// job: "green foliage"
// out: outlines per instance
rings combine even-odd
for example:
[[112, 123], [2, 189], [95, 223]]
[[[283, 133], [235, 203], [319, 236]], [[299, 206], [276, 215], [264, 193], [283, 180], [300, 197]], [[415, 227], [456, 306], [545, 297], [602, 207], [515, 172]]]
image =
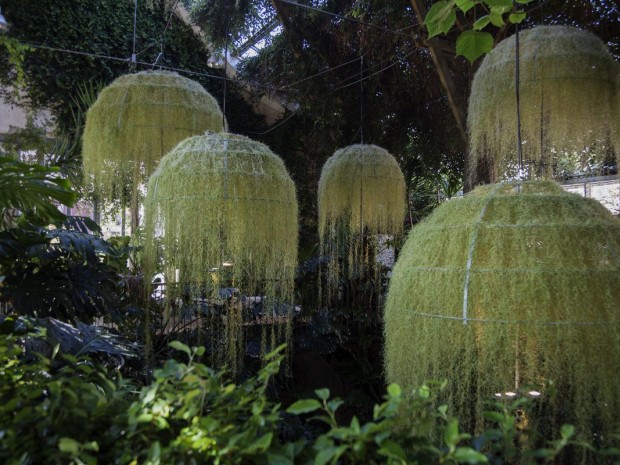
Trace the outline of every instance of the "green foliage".
[[188, 364], [169, 359], [161, 369], [155, 370], [153, 383], [143, 388], [129, 409], [125, 447], [116, 448], [121, 463], [166, 463], [171, 464], [190, 463], [202, 464], [211, 463], [241, 464], [256, 463], [292, 463], [299, 448], [295, 444], [279, 445], [276, 432], [280, 406], [267, 399], [266, 391], [269, 380], [278, 371], [281, 358], [276, 357], [276, 352], [268, 355], [266, 364], [256, 376], [238, 385], [228, 382], [225, 373], [215, 371], [196, 361], [204, 352], [204, 347], [190, 348], [179, 342], [172, 342], [171, 347], [184, 353], [189, 359]]
[[[292, 304], [295, 269], [297, 265], [297, 205], [295, 187], [281, 159], [266, 146], [240, 135], [207, 132], [203, 135], [186, 139], [162, 159], [158, 168], [149, 181], [145, 206], [145, 270], [148, 277], [157, 272], [158, 256], [162, 255], [167, 283], [176, 283], [167, 291], [170, 303], [181, 296], [189, 299], [219, 298], [220, 287], [234, 287], [247, 296], [265, 296], [264, 311], [270, 315], [272, 306]], [[216, 319], [225, 323], [227, 347], [219, 356], [225, 356], [235, 372], [244, 352], [243, 309], [239, 303], [227, 309], [229, 316], [217, 315]], [[280, 328], [286, 327], [286, 338], [289, 336], [292, 315], [287, 311], [287, 318], [274, 324]], [[161, 248], [155, 237], [161, 233]], [[265, 350], [265, 334], [262, 345]]]
[[75, 204], [77, 197], [75, 193], [70, 190], [70, 182], [57, 176], [58, 169], [44, 167], [39, 165], [23, 163], [7, 157], [0, 157], [0, 229], [5, 229], [15, 224], [16, 217], [21, 216], [25, 219], [29, 216], [35, 215], [40, 222], [44, 225], [62, 220], [64, 216], [51, 201], [56, 201], [64, 205], [71, 206]]
[[[519, 77], [522, 149], [523, 159], [531, 177], [554, 178], [558, 173], [560, 159], [573, 155], [577, 162], [572, 171], [585, 172], [589, 165], [609, 161], [610, 153], [620, 157], [620, 67], [600, 40], [589, 32], [566, 26], [540, 26], [520, 33], [520, 73]], [[468, 124], [472, 165], [487, 163], [498, 181], [517, 175], [517, 119], [515, 89], [515, 37], [511, 36], [499, 44], [483, 61], [475, 76], [469, 101]]]
[[262, 18], [269, 15], [264, 12], [270, 5], [270, 0], [238, 0], [232, 1], [205, 0], [185, 0], [184, 3], [188, 4], [191, 14], [192, 21], [197, 24], [208, 25], [208, 40], [217, 50], [222, 50], [228, 45], [231, 50], [233, 45], [251, 37], [253, 33], [258, 32], [263, 24]]
[[[316, 390], [316, 398], [299, 400], [285, 410], [267, 396], [270, 380], [278, 372], [282, 357], [277, 354], [282, 348], [266, 356], [264, 367], [253, 377], [239, 384], [230, 383], [227, 374], [214, 371], [200, 362], [205, 348], [189, 347], [177, 341], [170, 344], [187, 362], [171, 359], [153, 373], [153, 382], [139, 389], [112, 372], [83, 358], [60, 357], [55, 350], [51, 357], [26, 357], [18, 342], [21, 336], [1, 335], [0, 341], [0, 457], [6, 464], [50, 463], [101, 464], [280, 464], [284, 465], [351, 464], [381, 464], [452, 463], [459, 464], [550, 463], [568, 446], [586, 447], [601, 458], [619, 458], [617, 449], [598, 450], [587, 444], [581, 445], [572, 440], [574, 428], [564, 424], [557, 440], [540, 442], [543, 447], [523, 443], [531, 437], [530, 429], [518, 425], [517, 416], [530, 415], [534, 406], [529, 402], [520, 401], [495, 405], [485, 413], [490, 427], [475, 439], [460, 429], [458, 420], [451, 416], [444, 405], [436, 409], [436, 394], [442, 389], [426, 384], [406, 395], [397, 385], [389, 385], [383, 402], [374, 406], [372, 419], [362, 423], [355, 417], [346, 425], [338, 420], [342, 400], [330, 397], [329, 389]], [[292, 420], [323, 427], [313, 436], [284, 440], [278, 436]], [[411, 418], [412, 422], [404, 428], [402, 418]]]
[[0, 34], [0, 47], [4, 47], [8, 53], [8, 63], [10, 67], [10, 73], [14, 79], [13, 84], [13, 90], [16, 96], [25, 83], [24, 62], [27, 53], [34, 49], [20, 43], [19, 40]]
[[80, 321], [91, 322], [95, 318], [104, 316], [109, 319], [118, 321], [122, 316], [119, 299], [120, 277], [106, 262], [119, 256], [117, 250], [100, 237], [88, 233], [63, 229], [49, 229], [42, 227], [30, 226], [26, 228], [14, 228], [0, 232], [0, 301], [7, 304], [10, 310], [19, 314], [37, 317], [53, 317], [66, 321]]
[[0, 459], [3, 463], [14, 465], [44, 463], [54, 464], [79, 463], [114, 463], [115, 443], [123, 438], [122, 427], [126, 420], [130, 397], [125, 383], [110, 376], [105, 369], [72, 356], [55, 357], [55, 350], [51, 358], [36, 355], [34, 360], [28, 361], [23, 354], [17, 337], [2, 335], [0, 339], [0, 442]]
[[198, 83], [174, 73], [159, 71], [149, 71], [121, 76], [102, 91], [87, 113], [83, 139], [84, 176], [87, 181], [93, 181], [99, 198], [112, 200], [124, 197], [129, 189], [130, 200], [137, 201], [140, 187], [154, 171], [160, 159], [178, 143], [188, 137], [208, 130], [223, 131], [223, 117], [216, 100]]
[[370, 264], [378, 267], [375, 261], [375, 253], [368, 252], [368, 238], [380, 234], [396, 237], [402, 233], [406, 190], [403, 174], [397, 162], [391, 154], [384, 149], [373, 145], [353, 145], [338, 150], [327, 161], [323, 167], [319, 184], [318, 202], [319, 208], [319, 233], [321, 241], [321, 251], [330, 261], [328, 268], [328, 282], [333, 283], [337, 280], [341, 272], [339, 263], [344, 253], [348, 262], [345, 269], [350, 277], [358, 275], [361, 267]]
[[595, 436], [604, 442], [617, 432], [620, 401], [617, 395], [618, 375], [620, 371], [618, 311], [620, 300], [620, 222], [596, 201], [565, 192], [551, 181], [518, 184], [508, 183], [481, 187], [464, 198], [445, 202], [411, 232], [393, 271], [385, 311], [385, 359], [388, 381], [397, 382], [405, 387], [418, 385], [425, 379], [450, 379], [450, 384], [439, 400], [461, 419], [469, 419], [473, 428], [480, 431], [483, 424], [480, 414], [485, 403], [496, 395], [524, 385], [541, 392], [540, 407], [533, 415], [537, 430], [545, 436], [558, 436], [563, 422], [575, 423], [578, 438], [589, 440]]
[[464, 56], [472, 63], [481, 56], [490, 52], [493, 46], [494, 40], [490, 33], [480, 31], [490, 24], [501, 28], [508, 24], [519, 24], [526, 18], [526, 13], [520, 9], [523, 5], [531, 2], [532, 0], [487, 0], [441, 0], [433, 3], [426, 16], [424, 22], [428, 30], [428, 37], [431, 38], [442, 33], [447, 34], [453, 27], [457, 19], [457, 12], [467, 13], [478, 5], [483, 6], [487, 14], [478, 18], [473, 24], [473, 28], [460, 33], [456, 42], [456, 49], [457, 55]]

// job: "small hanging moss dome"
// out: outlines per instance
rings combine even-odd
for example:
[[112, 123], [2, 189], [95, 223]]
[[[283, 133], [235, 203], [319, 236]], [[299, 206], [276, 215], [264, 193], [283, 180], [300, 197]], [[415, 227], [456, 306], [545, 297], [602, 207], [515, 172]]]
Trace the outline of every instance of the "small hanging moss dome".
[[[184, 296], [198, 299], [205, 296], [217, 295], [221, 287], [234, 287], [247, 296], [265, 296], [265, 313], [273, 305], [291, 305], [293, 301], [294, 276], [297, 263], [297, 241], [298, 235], [297, 204], [295, 187], [281, 159], [266, 146], [240, 135], [208, 132], [203, 135], [186, 139], [161, 160], [159, 166], [149, 180], [145, 205], [145, 270], [148, 276], [154, 274], [159, 258], [163, 260], [167, 283], [178, 283], [167, 291], [169, 299]], [[230, 313], [225, 321], [228, 334], [228, 367], [234, 372], [242, 358], [243, 330], [242, 315]], [[288, 317], [286, 324], [289, 334], [291, 321]]]
[[541, 391], [540, 407], [536, 414], [545, 438], [558, 437], [562, 423], [575, 424], [581, 438], [591, 440], [594, 434], [607, 438], [619, 427], [620, 346], [620, 222], [596, 201], [565, 192], [552, 181], [532, 182], [517, 185], [510, 183], [482, 186], [463, 198], [446, 202], [412, 230], [394, 268], [385, 309], [385, 359], [388, 381], [407, 387], [417, 386], [427, 380], [448, 379], [449, 386], [437, 402], [449, 404], [449, 411], [479, 430], [481, 418], [472, 418], [472, 412], [482, 413], [496, 394], [515, 390], [515, 386]]
[[105, 200], [125, 199], [128, 194], [134, 200], [140, 184], [144, 184], [156, 167], [161, 158], [185, 138], [202, 133], [206, 130], [223, 131], [223, 117], [216, 100], [198, 83], [175, 73], [163, 71], [146, 71], [121, 76], [103, 90], [87, 113], [83, 139], [84, 174], [88, 183], [92, 179], [97, 193]]
[[329, 281], [335, 280], [339, 271], [337, 264], [338, 258], [343, 252], [349, 256], [349, 272], [354, 273], [358, 264], [364, 261], [364, 237], [380, 234], [396, 236], [402, 233], [405, 209], [406, 187], [403, 174], [395, 158], [385, 149], [372, 145], [358, 145], [350, 146], [337, 150], [327, 161], [323, 167], [319, 183], [318, 203], [319, 215], [319, 229], [322, 253], [330, 257], [331, 264]]
[[[587, 170], [590, 164], [613, 159], [613, 151], [620, 160], [620, 66], [614, 59], [603, 42], [590, 32], [567, 26], [540, 26], [519, 33], [521, 135], [523, 159], [532, 176], [553, 178], [568, 164], [568, 170]], [[495, 179], [505, 179], [517, 173], [517, 118], [515, 88], [515, 35], [502, 41], [484, 59], [474, 78], [469, 100], [468, 119], [471, 160], [474, 166], [483, 162], [488, 164]]]

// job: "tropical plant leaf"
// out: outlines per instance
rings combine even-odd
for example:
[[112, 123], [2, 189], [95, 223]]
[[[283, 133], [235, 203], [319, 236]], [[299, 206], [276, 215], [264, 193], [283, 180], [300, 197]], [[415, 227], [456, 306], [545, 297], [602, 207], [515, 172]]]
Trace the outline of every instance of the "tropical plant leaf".
[[457, 40], [456, 47], [457, 55], [465, 56], [472, 63], [481, 56], [491, 51], [493, 44], [493, 37], [490, 33], [473, 30], [469, 30], [462, 33]]

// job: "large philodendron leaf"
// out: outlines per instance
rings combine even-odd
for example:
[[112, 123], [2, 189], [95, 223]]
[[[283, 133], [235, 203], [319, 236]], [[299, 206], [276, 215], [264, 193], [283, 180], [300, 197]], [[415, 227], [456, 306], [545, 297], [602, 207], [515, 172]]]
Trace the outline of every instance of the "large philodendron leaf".
[[116, 249], [100, 237], [80, 232], [61, 229], [51, 230], [40, 228], [27, 229], [16, 228], [0, 232], [0, 274], [2, 278], [2, 285], [0, 289], [0, 301], [7, 302], [12, 310], [18, 314], [37, 317], [45, 317], [49, 316], [67, 321], [74, 321], [78, 320], [90, 322], [97, 317], [106, 316], [112, 319], [120, 318], [120, 305], [119, 296], [120, 276], [104, 262], [106, 258], [117, 256]]
[[0, 219], [0, 228], [7, 228], [11, 223], [12, 214], [7, 219], [7, 212], [17, 210], [24, 212], [33, 212], [42, 223], [47, 224], [62, 221], [65, 217], [53, 202], [57, 202], [69, 206], [74, 206], [78, 196], [70, 190], [70, 182], [57, 176], [58, 169], [24, 163], [5, 157], [0, 157], [0, 211], [3, 215]]

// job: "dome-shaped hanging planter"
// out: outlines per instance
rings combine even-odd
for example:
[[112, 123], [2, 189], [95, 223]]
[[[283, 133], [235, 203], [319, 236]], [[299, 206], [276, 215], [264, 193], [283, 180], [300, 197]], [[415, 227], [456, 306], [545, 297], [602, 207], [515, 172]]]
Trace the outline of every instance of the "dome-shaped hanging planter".
[[119, 77], [103, 90], [87, 113], [83, 139], [84, 174], [87, 181], [92, 182], [100, 198], [111, 201], [136, 201], [139, 187], [146, 182], [162, 157], [184, 139], [190, 136], [200, 134], [206, 130], [223, 131], [223, 117], [216, 100], [198, 83], [175, 73], [163, 71], [147, 71]]
[[463, 198], [446, 202], [412, 230], [394, 268], [385, 308], [386, 366], [388, 380], [410, 388], [429, 380], [448, 380], [448, 387], [438, 401], [449, 405], [449, 411], [463, 420], [470, 419], [480, 428], [480, 418], [472, 418], [472, 412], [484, 412], [486, 402], [518, 387], [541, 392], [537, 421], [545, 431], [545, 438], [558, 437], [561, 423], [575, 424], [582, 438], [589, 440], [596, 434], [608, 439], [618, 426], [620, 371], [620, 222], [596, 201], [565, 192], [552, 181], [532, 181], [519, 185], [511, 183], [482, 186]]
[[[519, 81], [522, 147], [523, 159], [529, 177], [553, 178], [591, 170], [593, 166], [613, 159], [613, 151], [620, 160], [620, 66], [611, 55], [603, 42], [590, 32], [567, 26], [540, 26], [519, 33]], [[475, 75], [469, 100], [468, 119], [471, 161], [474, 168], [483, 162], [496, 180], [507, 179], [518, 173], [517, 151], [517, 108], [515, 90], [515, 35], [501, 42], [486, 56]]]
[[[362, 266], [370, 265], [374, 269], [377, 264], [374, 253], [368, 251], [368, 239], [376, 235], [385, 235], [396, 236], [402, 233], [405, 208], [406, 187], [402, 172], [395, 158], [384, 149], [373, 145], [353, 145], [337, 150], [327, 161], [323, 167], [319, 183], [318, 203], [319, 215], [319, 229], [322, 255], [327, 256], [329, 260], [327, 279], [331, 291], [339, 276], [343, 272], [350, 277], [357, 275]], [[344, 271], [339, 259], [344, 259], [345, 264]]]
[[[148, 184], [145, 206], [145, 269], [149, 276], [155, 272], [158, 260], [163, 260], [168, 300], [172, 302], [177, 298], [204, 299], [219, 298], [220, 288], [233, 286], [246, 296], [263, 296], [264, 313], [281, 312], [283, 305], [290, 310], [293, 299], [294, 276], [297, 263], [297, 204], [295, 187], [281, 159], [266, 146], [240, 135], [207, 132], [203, 135], [186, 139], [163, 158]], [[242, 358], [243, 347], [243, 328], [247, 321], [247, 310], [239, 306], [229, 309], [225, 319], [227, 361], [233, 372]], [[290, 329], [290, 313], [278, 325]]]

